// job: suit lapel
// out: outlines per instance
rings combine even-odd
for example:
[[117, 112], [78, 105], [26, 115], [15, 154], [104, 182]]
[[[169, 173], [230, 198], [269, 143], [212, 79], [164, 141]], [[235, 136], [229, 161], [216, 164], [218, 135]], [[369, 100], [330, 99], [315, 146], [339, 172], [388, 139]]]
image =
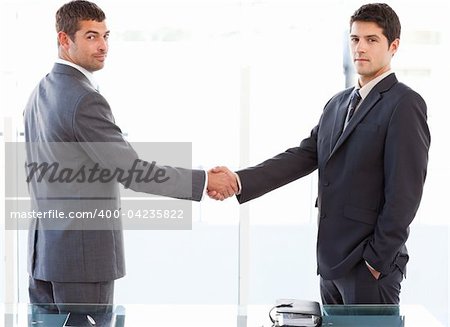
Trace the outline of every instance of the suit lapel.
[[331, 139], [329, 153], [331, 154], [336, 144], [342, 133], [342, 131], [347, 113], [347, 109], [353, 89], [348, 90], [345, 94], [344, 94], [339, 105], [339, 107], [336, 113], [333, 130], [331, 135]]
[[[398, 82], [396, 78], [395, 74], [390, 74], [376, 85], [370, 92], [366, 98], [365, 98], [345, 129], [335, 142], [336, 133], [337, 132], [333, 130], [333, 143], [336, 142], [333, 149], [330, 153], [330, 155], [328, 159], [332, 157], [335, 152], [340, 148], [356, 127], [364, 118], [375, 106], [382, 97], [382, 93], [386, 92], [388, 90], [395, 84]], [[346, 115], [347, 110], [347, 106], [341, 106], [337, 115], [339, 118], [342, 114], [342, 110], [344, 113], [344, 120]], [[348, 101], [341, 102], [344, 104], [348, 103]], [[335, 129], [336, 131], [337, 126], [335, 123]], [[342, 131], [343, 124], [342, 122], [341, 129]], [[345, 97], [349, 98], [350, 94]], [[336, 123], [339, 121], [336, 119]]]

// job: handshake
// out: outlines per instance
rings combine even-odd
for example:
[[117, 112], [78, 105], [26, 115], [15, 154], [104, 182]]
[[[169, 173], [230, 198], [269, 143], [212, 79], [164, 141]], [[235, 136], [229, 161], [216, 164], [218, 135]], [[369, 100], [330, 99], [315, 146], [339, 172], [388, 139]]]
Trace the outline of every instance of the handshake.
[[235, 173], [231, 171], [226, 167], [221, 166], [211, 169], [207, 172], [208, 176], [207, 194], [211, 198], [217, 200], [223, 200], [236, 194], [239, 190], [238, 182], [237, 181], [237, 177]]

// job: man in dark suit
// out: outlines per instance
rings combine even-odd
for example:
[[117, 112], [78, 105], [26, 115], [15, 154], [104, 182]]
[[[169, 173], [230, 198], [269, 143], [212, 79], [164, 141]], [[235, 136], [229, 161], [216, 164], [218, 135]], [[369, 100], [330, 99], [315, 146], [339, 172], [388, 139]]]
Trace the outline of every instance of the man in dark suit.
[[[419, 95], [407, 86], [399, 82], [390, 67], [390, 63], [399, 46], [400, 22], [395, 12], [387, 4], [369, 4], [361, 7], [351, 17], [350, 45], [355, 68], [359, 76], [358, 85], [338, 93], [329, 100], [317, 125], [309, 136], [298, 145], [258, 165], [237, 172], [241, 188], [237, 201], [244, 203], [306, 175], [317, 169], [319, 176], [318, 199], [319, 220], [317, 246], [317, 259], [322, 301], [328, 304], [399, 303], [400, 285], [406, 270], [408, 255], [405, 245], [409, 232], [409, 227], [417, 211], [421, 198], [426, 175], [430, 140], [425, 102]], [[217, 193], [209, 192], [213, 198]]]
[[[31, 95], [24, 112], [25, 132], [27, 147], [27, 163], [32, 209], [38, 212], [83, 212], [96, 213], [101, 211], [115, 213], [120, 211], [119, 181], [136, 191], [191, 200], [200, 201], [205, 189], [222, 189], [224, 197], [233, 195], [237, 189], [234, 179], [230, 179], [226, 174], [217, 175], [202, 171], [153, 165], [140, 159], [132, 147], [123, 137], [121, 130], [115, 123], [110, 107], [106, 100], [96, 89], [93, 72], [103, 68], [107, 54], [109, 33], [105, 21], [105, 13], [96, 5], [87, 1], [72, 1], [62, 6], [56, 13], [59, 57], [51, 72], [43, 78]], [[113, 219], [103, 220], [96, 216], [91, 220], [69, 219], [34, 219], [30, 227], [28, 252], [29, 294], [31, 303], [109, 303], [113, 301], [114, 280], [123, 277], [125, 273], [121, 220]], [[137, 171], [150, 172], [147, 181], [125, 179], [124, 173], [132, 173]], [[70, 172], [75, 172], [72, 181], [68, 182]], [[48, 164], [47, 170], [41, 165]], [[117, 173], [116, 179], [110, 177]]]

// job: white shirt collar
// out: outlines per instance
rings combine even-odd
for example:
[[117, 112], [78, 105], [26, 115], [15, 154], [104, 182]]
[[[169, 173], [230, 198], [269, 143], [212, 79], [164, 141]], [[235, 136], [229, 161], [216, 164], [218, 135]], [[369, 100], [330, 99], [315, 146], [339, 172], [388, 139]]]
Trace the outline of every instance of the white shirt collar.
[[359, 91], [362, 100], [365, 99], [370, 92], [373, 88], [377, 84], [383, 79], [389, 75], [393, 73], [393, 72], [391, 69], [389, 70], [377, 77], [372, 80], [362, 87], [359, 86], [359, 81], [355, 88], [360, 90]]
[[86, 77], [94, 88], [97, 90], [98, 90], [98, 84], [95, 79], [92, 72], [90, 72], [84, 68], [72, 62], [60, 58], [56, 58], [56, 63], [67, 65], [72, 67], [78, 70], [84, 75], [86, 76]]
[[[355, 109], [356, 111], [360, 107], [363, 101], [374, 87], [383, 79], [389, 75], [394, 71], [390, 70], [375, 78], [368, 83], [362, 87], [361, 88], [358, 81], [358, 83], [355, 87], [356, 90], [359, 90], [359, 93], [361, 97], [361, 99]], [[344, 127], [344, 131], [345, 129], [349, 123], [348, 118], [350, 112], [348, 109], [347, 113], [347, 117], [345, 121]]]

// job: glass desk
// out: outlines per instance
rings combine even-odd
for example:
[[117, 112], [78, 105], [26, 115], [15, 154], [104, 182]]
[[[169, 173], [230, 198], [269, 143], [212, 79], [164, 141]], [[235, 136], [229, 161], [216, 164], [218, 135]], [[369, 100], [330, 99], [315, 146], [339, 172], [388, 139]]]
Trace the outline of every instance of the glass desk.
[[[0, 308], [0, 326], [11, 327], [61, 327], [65, 326], [128, 327], [160, 326], [165, 327], [210, 326], [219, 327], [251, 327], [272, 327], [268, 314], [273, 305], [251, 305], [247, 307], [239, 307], [235, 305], [151, 305], [137, 304], [104, 306], [94, 305], [75, 305], [65, 306], [14, 304], [2, 304]], [[404, 305], [400, 306], [323, 306], [323, 321], [322, 326], [329, 327], [444, 327], [425, 308], [419, 305]]]

